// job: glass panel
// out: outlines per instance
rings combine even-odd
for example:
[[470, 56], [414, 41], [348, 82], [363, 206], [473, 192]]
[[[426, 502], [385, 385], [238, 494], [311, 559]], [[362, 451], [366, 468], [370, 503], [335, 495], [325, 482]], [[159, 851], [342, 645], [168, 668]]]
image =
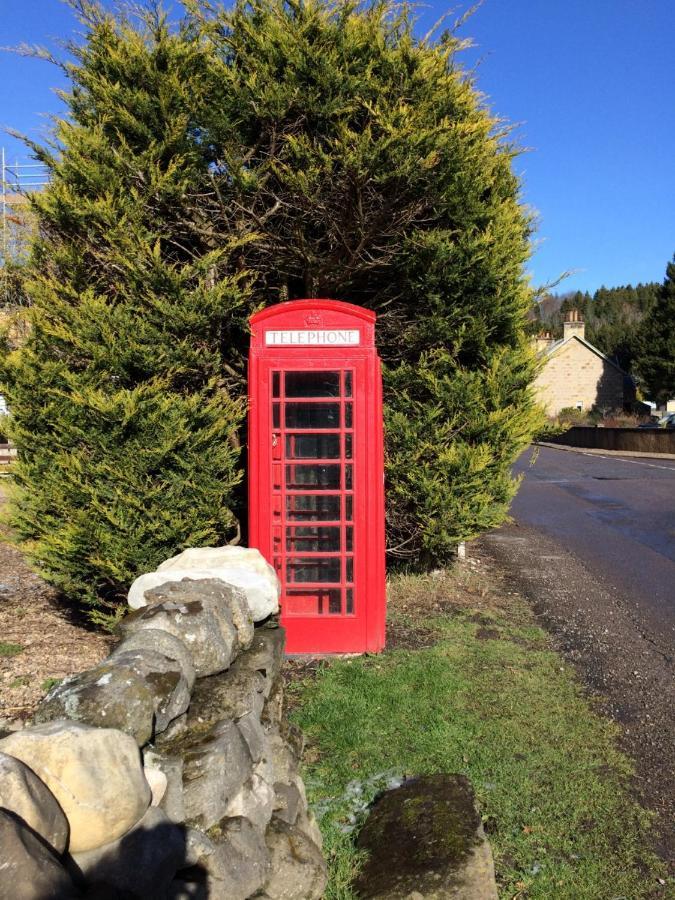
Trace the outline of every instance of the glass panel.
[[286, 548], [288, 552], [321, 552], [338, 552], [340, 548], [340, 528], [336, 526], [296, 526], [287, 528], [286, 535]]
[[327, 465], [311, 464], [309, 465], [286, 465], [286, 487], [292, 490], [310, 487], [318, 489], [340, 489], [340, 476], [341, 466], [337, 464]]
[[345, 428], [353, 428], [352, 421], [352, 404], [348, 402], [345, 406]]
[[346, 551], [351, 552], [353, 551], [353, 526], [346, 526], [345, 543], [345, 547]]
[[346, 588], [346, 614], [353, 615], [354, 611], [353, 592], [353, 588]]
[[304, 435], [286, 435], [286, 458], [293, 459], [313, 458], [322, 459], [338, 459], [340, 455], [340, 436], [336, 434], [323, 435], [319, 434], [308, 434]]
[[353, 490], [353, 477], [352, 464], [345, 465], [345, 490]]
[[352, 521], [353, 517], [353, 499], [352, 495], [345, 496], [345, 517], [346, 521]]
[[289, 583], [310, 583], [315, 582], [324, 583], [340, 583], [340, 557], [334, 558], [292, 558], [287, 561], [287, 579]]
[[275, 399], [280, 396], [280, 372], [274, 372], [272, 376], [272, 395]]
[[345, 434], [345, 456], [348, 460], [352, 458], [352, 434]]
[[353, 582], [353, 557], [347, 557], [346, 562], [346, 582]]
[[273, 423], [273, 428], [277, 429], [280, 428], [280, 403], [272, 403]]
[[281, 465], [274, 463], [272, 469], [273, 467], [273, 489], [277, 491], [281, 489]]
[[345, 393], [344, 391], [346, 397], [352, 397], [352, 373], [353, 372], [349, 371], [345, 373]]
[[306, 591], [291, 590], [286, 593], [283, 603], [285, 615], [310, 615], [341, 614], [341, 588], [317, 588]]
[[286, 497], [287, 516], [290, 520], [305, 521], [335, 521], [340, 519], [340, 495], [291, 495]]
[[314, 371], [285, 373], [285, 397], [339, 397], [340, 372]]
[[285, 422], [286, 428], [340, 428], [340, 406], [336, 403], [289, 403], [285, 404]]

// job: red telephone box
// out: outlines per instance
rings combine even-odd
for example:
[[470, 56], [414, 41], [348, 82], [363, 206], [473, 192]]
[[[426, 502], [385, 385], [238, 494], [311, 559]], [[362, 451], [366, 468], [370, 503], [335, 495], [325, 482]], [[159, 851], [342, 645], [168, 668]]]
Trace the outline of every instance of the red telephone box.
[[287, 653], [334, 653], [378, 651], [384, 647], [385, 613], [384, 477], [381, 369], [374, 341], [375, 313], [337, 300], [296, 300], [267, 308], [251, 317], [252, 336], [249, 363], [249, 541], [273, 564], [282, 584], [281, 621], [287, 632]]

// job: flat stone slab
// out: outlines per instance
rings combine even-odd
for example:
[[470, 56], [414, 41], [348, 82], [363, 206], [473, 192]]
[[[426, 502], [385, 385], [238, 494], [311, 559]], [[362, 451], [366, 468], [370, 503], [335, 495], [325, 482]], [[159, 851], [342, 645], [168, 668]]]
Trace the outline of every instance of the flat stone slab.
[[360, 898], [377, 898], [383, 900], [498, 900], [492, 856], [475, 803], [473, 790], [466, 776], [438, 774], [408, 780], [400, 787], [383, 794], [373, 807], [358, 837], [358, 847], [368, 852], [369, 856], [356, 882], [355, 891]]

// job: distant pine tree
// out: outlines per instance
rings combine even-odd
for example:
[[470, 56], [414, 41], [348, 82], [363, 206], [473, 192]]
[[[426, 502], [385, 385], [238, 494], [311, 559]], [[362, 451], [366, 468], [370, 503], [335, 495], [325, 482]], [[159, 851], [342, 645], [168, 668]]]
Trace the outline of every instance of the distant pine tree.
[[558, 296], [548, 295], [546, 304], [538, 304], [539, 329], [545, 328], [551, 331], [556, 338], [561, 338], [563, 331], [562, 321], [567, 310], [578, 309], [586, 321], [586, 339], [625, 370], [631, 372], [636, 351], [638, 327], [655, 302], [660, 286], [658, 282], [644, 284], [628, 285], [611, 288], [601, 287], [593, 293], [578, 291]]
[[638, 334], [636, 368], [641, 379], [643, 392], [650, 400], [665, 401], [675, 397], [675, 256], [667, 266], [665, 279], [659, 290], [655, 303], [644, 320]]

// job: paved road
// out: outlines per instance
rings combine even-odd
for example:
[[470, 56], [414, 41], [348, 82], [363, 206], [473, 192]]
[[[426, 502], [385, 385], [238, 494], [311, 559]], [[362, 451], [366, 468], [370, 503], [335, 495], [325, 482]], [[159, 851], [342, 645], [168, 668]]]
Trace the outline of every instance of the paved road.
[[672, 865], [675, 876], [675, 718], [675, 461], [642, 458], [606, 457], [541, 447], [533, 465], [528, 451], [515, 467], [526, 476], [510, 511], [516, 521], [480, 538], [472, 551], [493, 561], [530, 602], [565, 658], [574, 665], [586, 685], [620, 729], [621, 745], [635, 760], [636, 772], [633, 784], [644, 805], [657, 812], [655, 847]]
[[632, 603], [646, 626], [671, 652], [675, 644], [675, 460], [600, 456], [541, 447], [532, 466], [529, 451], [519, 461], [515, 469], [524, 474], [524, 481], [510, 511], [519, 524], [537, 528], [556, 539], [608, 585], [614, 587], [628, 603]]

